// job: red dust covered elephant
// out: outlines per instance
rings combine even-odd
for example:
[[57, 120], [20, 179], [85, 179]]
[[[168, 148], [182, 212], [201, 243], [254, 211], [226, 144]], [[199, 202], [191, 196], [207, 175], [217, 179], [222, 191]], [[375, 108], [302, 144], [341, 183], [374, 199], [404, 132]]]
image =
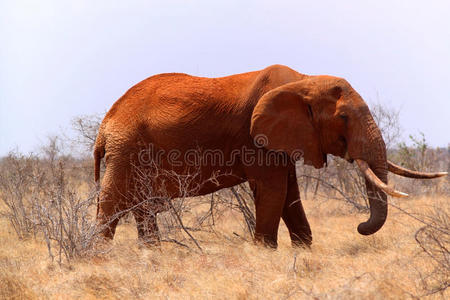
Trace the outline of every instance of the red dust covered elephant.
[[[295, 161], [303, 157], [305, 163], [321, 169], [326, 163], [327, 153], [341, 157], [350, 162], [355, 161], [365, 176], [370, 205], [370, 218], [358, 226], [358, 232], [366, 236], [377, 232], [385, 222], [388, 210], [387, 194], [397, 197], [408, 196], [387, 185], [388, 171], [407, 177], [420, 178], [433, 178], [446, 175], [446, 173], [421, 173], [404, 169], [388, 161], [386, 155], [386, 147], [381, 134], [365, 102], [346, 80], [331, 76], [308, 76], [281, 65], [273, 65], [262, 70], [218, 78], [206, 78], [177, 73], [159, 74], [146, 79], [129, 89], [111, 108], [102, 122], [95, 144], [95, 181], [100, 181], [100, 160], [105, 157], [106, 169], [101, 185], [97, 218], [104, 227], [103, 236], [112, 239], [122, 211], [132, 210], [137, 223], [139, 237], [149, 244], [159, 243], [159, 234], [156, 222], [157, 206], [150, 203], [140, 204], [135, 196], [133, 167], [144, 166], [141, 153], [145, 153], [146, 160], [155, 161], [159, 169], [184, 174], [193, 168], [198, 172], [198, 188], [192, 196], [203, 195], [248, 181], [255, 197], [256, 217], [255, 240], [273, 247], [277, 247], [277, 235], [280, 219], [286, 223], [293, 245], [311, 245], [312, 235], [300, 198], [295, 170]], [[180, 197], [179, 185], [162, 174], [147, 185], [151, 186], [163, 183], [167, 196], [173, 198]], [[189, 159], [189, 154], [197, 153], [202, 157], [208, 151], [213, 152], [215, 160]]]

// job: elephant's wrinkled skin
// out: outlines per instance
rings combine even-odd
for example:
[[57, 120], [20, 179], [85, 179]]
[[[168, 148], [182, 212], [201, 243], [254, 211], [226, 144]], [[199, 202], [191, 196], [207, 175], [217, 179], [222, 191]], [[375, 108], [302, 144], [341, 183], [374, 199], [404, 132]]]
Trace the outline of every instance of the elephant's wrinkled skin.
[[[386, 158], [386, 148], [380, 132], [366, 104], [357, 92], [344, 79], [330, 76], [307, 76], [282, 65], [274, 65], [262, 70], [218, 78], [205, 78], [176, 73], [155, 75], [139, 83], [126, 92], [112, 107], [106, 115], [101, 125], [95, 146], [95, 181], [99, 180], [101, 157], [106, 158], [106, 169], [101, 185], [97, 218], [105, 227], [103, 233], [106, 238], [112, 238], [120, 216], [119, 212], [131, 208], [136, 219], [139, 237], [150, 243], [158, 243], [158, 230], [155, 216], [158, 210], [152, 203], [137, 205], [135, 196], [133, 168], [141, 164], [139, 153], [151, 147], [152, 151], [146, 151], [151, 156], [162, 149], [166, 152], [177, 150], [182, 164], [173, 165], [166, 155], [156, 158], [159, 168], [185, 174], [195, 169], [201, 176], [196, 177], [200, 188], [191, 196], [207, 194], [248, 180], [255, 196], [256, 216], [255, 240], [276, 248], [278, 227], [281, 217], [288, 228], [292, 242], [296, 245], [311, 245], [312, 235], [299, 195], [294, 163], [290, 160], [284, 164], [276, 163], [275, 156], [298, 158], [298, 153], [303, 153], [305, 162], [317, 168], [324, 167], [327, 153], [342, 157], [350, 161], [356, 160], [366, 176], [366, 183], [370, 200], [370, 217], [368, 221], [359, 225], [358, 230], [361, 234], [372, 234], [379, 230], [385, 222], [387, 214], [387, 198], [384, 192], [398, 196], [404, 195], [387, 186], [388, 162]], [[227, 164], [205, 163], [197, 166], [185, 163], [183, 154], [196, 149], [200, 152], [206, 149], [220, 150]], [[277, 150], [278, 154], [263, 163], [237, 155], [232, 151], [242, 149], [260, 151]], [[153, 182], [147, 182], [156, 189], [164, 181], [167, 196], [180, 197], [179, 184], [167, 178], [163, 179], [157, 177]], [[259, 147], [254, 138], [263, 138], [264, 149]], [[422, 176], [437, 177], [445, 174], [437, 173]], [[211, 182], [206, 180], [213, 175], [217, 178]], [[389, 170], [394, 170], [394, 165], [389, 162]], [[400, 175], [408, 176], [408, 169]]]

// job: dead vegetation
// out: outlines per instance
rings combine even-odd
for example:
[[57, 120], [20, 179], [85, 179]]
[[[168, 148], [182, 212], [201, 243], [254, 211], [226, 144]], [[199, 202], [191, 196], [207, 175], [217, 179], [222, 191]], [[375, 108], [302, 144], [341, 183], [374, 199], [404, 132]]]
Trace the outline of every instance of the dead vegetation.
[[95, 208], [95, 194], [89, 184], [79, 180], [84, 177], [79, 175], [72, 165], [77, 163], [68, 157], [61, 156], [57, 151], [56, 140], [52, 139], [45, 151], [44, 157], [39, 157], [31, 154], [27, 156], [16, 153], [11, 153], [3, 159], [0, 169], [0, 197], [5, 208], [0, 211], [0, 215], [9, 221], [10, 225], [21, 240], [30, 239], [42, 239], [47, 244], [48, 254], [52, 261], [56, 258], [61, 265], [63, 258], [68, 259], [85, 256], [97, 239], [97, 230], [92, 212]]

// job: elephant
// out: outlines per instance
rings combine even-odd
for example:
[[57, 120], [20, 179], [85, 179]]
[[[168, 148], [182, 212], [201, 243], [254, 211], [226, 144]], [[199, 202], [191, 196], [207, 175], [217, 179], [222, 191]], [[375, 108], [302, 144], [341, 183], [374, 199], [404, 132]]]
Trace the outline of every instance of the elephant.
[[[276, 248], [279, 223], [282, 218], [287, 227], [293, 246], [309, 247], [312, 242], [312, 233], [301, 202], [294, 163], [301, 158], [307, 164], [319, 168], [326, 166], [328, 153], [356, 163], [364, 175], [370, 209], [370, 218], [358, 226], [357, 231], [363, 235], [370, 235], [380, 230], [385, 222], [388, 210], [387, 195], [398, 197], [408, 196], [388, 185], [388, 171], [405, 177], [422, 178], [434, 178], [448, 175], [444, 172], [424, 173], [405, 169], [387, 160], [385, 143], [366, 103], [345, 79], [326, 75], [305, 75], [283, 65], [273, 65], [261, 70], [217, 78], [197, 77], [182, 73], [165, 73], [152, 76], [131, 87], [109, 110], [101, 123], [94, 147], [95, 181], [99, 185], [101, 159], [105, 158], [105, 172], [101, 182], [97, 212], [98, 223], [103, 226], [102, 237], [112, 240], [122, 211], [131, 211], [136, 219], [139, 238], [149, 245], [160, 245], [156, 215], [165, 209], [157, 205], [157, 198], [140, 206], [136, 197], [134, 167], [141, 164], [140, 153], [151, 145], [153, 150], [145, 153], [157, 162], [159, 169], [186, 175], [194, 166], [199, 175], [192, 180], [199, 186], [190, 196], [204, 195], [248, 181], [255, 200], [256, 222], [254, 242]], [[146, 183], [151, 187], [162, 183], [169, 199], [181, 197], [177, 182], [162, 173]], [[188, 163], [186, 154], [193, 150], [200, 151], [217, 150], [227, 163], [208, 161]], [[249, 154], [262, 153], [268, 159], [254, 160]], [[176, 150], [179, 158], [176, 164], [168, 153]]]

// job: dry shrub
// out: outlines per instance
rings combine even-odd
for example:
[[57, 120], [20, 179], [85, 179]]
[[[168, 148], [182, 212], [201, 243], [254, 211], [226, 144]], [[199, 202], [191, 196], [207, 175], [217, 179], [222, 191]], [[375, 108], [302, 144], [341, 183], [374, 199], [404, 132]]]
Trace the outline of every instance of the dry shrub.
[[318, 170], [310, 166], [300, 165], [297, 166], [297, 172], [299, 179], [300, 191], [303, 191], [303, 198], [307, 200], [310, 196], [313, 199], [319, 198], [324, 199], [332, 199], [347, 202], [356, 212], [364, 212], [369, 210], [368, 201], [364, 178], [361, 174], [359, 168], [354, 164], [350, 164], [341, 158], [329, 156], [327, 168]]
[[61, 155], [56, 145], [55, 139], [51, 139], [49, 146], [45, 148], [44, 155], [40, 156], [31, 154], [27, 156], [16, 153], [10, 153], [7, 157], [2, 159], [0, 167], [0, 197], [6, 208], [0, 215], [9, 221], [19, 238], [23, 239], [32, 237], [37, 238], [43, 238], [47, 244], [49, 255], [52, 259], [56, 256], [61, 264], [63, 257], [69, 259], [86, 255], [92, 248], [96, 241], [98, 230], [95, 224], [94, 216], [96, 200], [95, 193], [79, 193], [84, 189], [90, 189], [85, 183], [77, 182], [76, 177], [70, 176], [71, 171], [69, 167], [71, 158]]
[[103, 116], [98, 114], [93, 115], [86, 115], [78, 116], [72, 119], [72, 128], [76, 135], [72, 142], [78, 146], [82, 146], [82, 149], [78, 149], [89, 153], [92, 152], [95, 142], [98, 130], [100, 126]]
[[[157, 218], [161, 236], [161, 241], [174, 243], [187, 248], [191, 248], [190, 244], [194, 245], [198, 250], [202, 250], [200, 243], [195, 236], [199, 233], [211, 233], [215, 231], [216, 223], [228, 212], [232, 211], [241, 213], [247, 232], [251, 238], [254, 232], [255, 224], [253, 197], [247, 184], [242, 184], [232, 188], [222, 190], [207, 196], [193, 197], [204, 184], [218, 184], [219, 174], [213, 174], [210, 178], [202, 179], [199, 169], [193, 169], [183, 174], [178, 174], [174, 171], [160, 169], [157, 164], [153, 163], [145, 166], [134, 166], [134, 188], [135, 194], [130, 196], [136, 204], [127, 210], [128, 211], [141, 207], [149, 208], [153, 211], [162, 211]], [[165, 185], [169, 180], [177, 187], [180, 197], [173, 199], [169, 196]]]
[[441, 293], [450, 286], [450, 208], [447, 202], [443, 202], [439, 203], [436, 203], [431, 211], [426, 214], [424, 222], [426, 225], [420, 228], [415, 235], [415, 239], [425, 254], [430, 258], [429, 262], [433, 265], [433, 270], [426, 274], [422, 274], [421, 281], [425, 290], [428, 291], [428, 294]]
[[39, 159], [32, 155], [26, 156], [15, 153], [11, 153], [1, 160], [0, 171], [0, 198], [6, 206], [6, 211], [1, 211], [1, 216], [6, 217], [15, 231], [19, 238], [23, 239], [36, 234], [36, 227], [33, 221], [33, 204], [31, 194], [35, 193], [32, 187], [42, 187], [40, 180], [41, 176], [40, 172], [35, 169], [39, 163]]
[[256, 222], [255, 215], [254, 196], [247, 182], [230, 188], [220, 190], [208, 196], [202, 197], [203, 206], [208, 207], [207, 211], [196, 217], [199, 225], [210, 227], [212, 231], [219, 225], [224, 218], [229, 218], [231, 214], [234, 216], [238, 215], [240, 218], [242, 228], [246, 235], [242, 236], [233, 231], [233, 235], [245, 240], [251, 240], [254, 234]]
[[[409, 137], [411, 145], [409, 146], [404, 143], [400, 143], [395, 151], [391, 151], [391, 157], [401, 165], [407, 168], [414, 170], [427, 171], [431, 172], [439, 170], [440, 171], [450, 171], [450, 146], [446, 148], [431, 148], [428, 143], [424, 134], [421, 132], [419, 136], [410, 135]], [[399, 177], [395, 177], [395, 183], [399, 188], [399, 189], [411, 194], [418, 195], [450, 195], [450, 177], [447, 176], [443, 178], [432, 180], [418, 180]]]

